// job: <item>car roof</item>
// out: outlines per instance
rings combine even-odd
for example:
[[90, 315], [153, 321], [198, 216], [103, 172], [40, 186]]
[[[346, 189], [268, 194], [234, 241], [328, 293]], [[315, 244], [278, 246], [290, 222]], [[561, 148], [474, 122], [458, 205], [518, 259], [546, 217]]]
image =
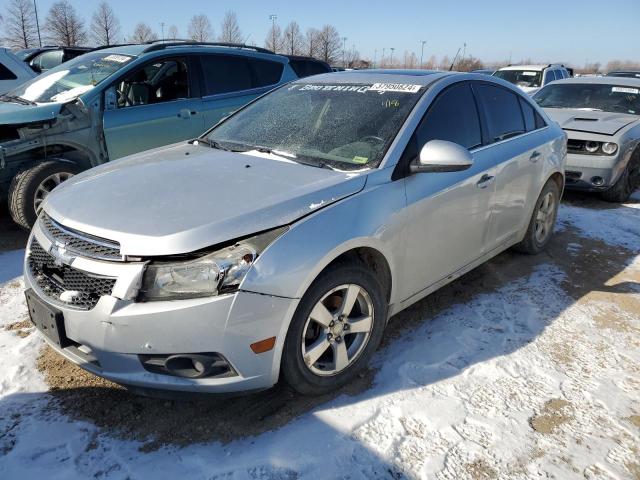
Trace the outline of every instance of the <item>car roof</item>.
[[296, 83], [308, 83], [310, 82], [319, 83], [409, 83], [424, 86], [429, 85], [443, 78], [454, 74], [458, 72], [446, 72], [423, 70], [406, 70], [384, 69], [369, 69], [365, 70], [357, 70], [340, 72], [336, 72], [314, 75], [311, 79], [307, 77], [297, 80]]
[[512, 65], [500, 68], [499, 71], [514, 70], [522, 70], [541, 71], [547, 68], [567, 68], [560, 64], [540, 64], [536, 65], [530, 64], [528, 65]]
[[605, 77], [576, 77], [558, 80], [555, 81], [551, 84], [558, 84], [562, 83], [565, 84], [569, 83], [582, 84], [596, 84], [609, 85], [626, 86], [640, 88], [640, 79], [625, 77], [603, 76]]
[[141, 44], [120, 45], [97, 48], [98, 51], [109, 53], [129, 55], [137, 57], [166, 52], [175, 53], [186, 53], [196, 51], [210, 53], [232, 53], [252, 56], [273, 57], [283, 60], [285, 56], [265, 51], [255, 50], [250, 46], [235, 46], [213, 45], [183, 42], [177, 43], [168, 43], [164, 45], [158, 41], [153, 43]]

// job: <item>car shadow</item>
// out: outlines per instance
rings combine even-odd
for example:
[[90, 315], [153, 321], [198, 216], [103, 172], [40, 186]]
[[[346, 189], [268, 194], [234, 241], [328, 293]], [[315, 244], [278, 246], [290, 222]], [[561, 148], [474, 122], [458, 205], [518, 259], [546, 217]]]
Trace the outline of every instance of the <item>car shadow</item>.
[[[185, 446], [214, 442], [226, 443], [243, 440], [253, 443], [250, 438], [286, 426], [294, 420], [304, 422], [304, 430], [328, 442], [338, 439], [350, 443], [361, 458], [358, 468], [369, 476], [403, 478], [404, 470], [401, 464], [387, 461], [379, 456], [355, 436], [345, 439], [344, 434], [317, 415], [304, 415], [310, 412], [350, 405], [403, 390], [414, 389], [459, 375], [472, 366], [498, 356], [505, 356], [531, 343], [565, 310], [593, 291], [612, 293], [637, 293], [640, 289], [636, 282], [615, 280], [639, 252], [628, 248], [611, 246], [598, 239], [584, 237], [575, 226], [565, 223], [551, 241], [546, 251], [535, 257], [507, 251], [393, 317], [387, 327], [385, 339], [370, 368], [349, 385], [333, 393], [315, 397], [300, 396], [281, 383], [265, 392], [231, 398], [203, 397], [179, 401], [136, 396], [121, 387], [93, 376], [76, 367], [49, 350], [44, 352], [39, 362], [52, 389], [48, 394], [17, 394], [4, 397], [0, 402], [0, 411], [18, 411], [16, 406], [46, 400], [50, 415], [62, 413], [71, 418], [93, 424], [107, 437], [140, 441], [140, 451], [152, 452], [166, 445]], [[396, 362], [395, 356], [402, 352], [403, 344], [424, 341], [424, 354], [413, 359], [409, 368]], [[549, 298], [548, 275], [556, 275], [560, 292], [553, 292], [553, 302]], [[397, 378], [391, 381], [378, 379], [387, 371], [397, 372]], [[573, 193], [565, 202], [585, 207]], [[11, 429], [5, 426], [0, 438], [11, 439]], [[514, 310], [504, 309], [508, 300], [518, 307]], [[580, 248], [579, 255], [573, 252], [577, 244]], [[586, 198], [587, 208], [593, 199]]]

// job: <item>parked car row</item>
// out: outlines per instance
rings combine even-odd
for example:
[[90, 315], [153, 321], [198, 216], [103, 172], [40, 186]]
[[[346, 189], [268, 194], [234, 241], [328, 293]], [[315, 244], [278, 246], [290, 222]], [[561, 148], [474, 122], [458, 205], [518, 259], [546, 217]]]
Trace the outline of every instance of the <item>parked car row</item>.
[[[91, 372], [139, 391], [237, 392], [269, 388], [281, 379], [302, 394], [321, 394], [344, 385], [366, 366], [382, 339], [388, 318], [510, 247], [529, 255], [541, 252], [551, 239], [564, 187], [602, 191], [607, 200], [623, 201], [640, 180], [639, 80], [613, 77], [598, 81], [573, 79], [562, 65], [517, 67], [508, 76], [408, 70], [364, 70], [308, 75], [328, 66], [305, 58], [280, 56], [258, 48], [177, 42], [98, 49], [55, 68], [16, 89], [0, 103], [2, 172], [12, 172], [8, 195], [14, 220], [31, 230], [25, 256], [26, 297], [32, 321], [57, 352]], [[533, 72], [541, 89], [532, 97], [508, 79], [530, 77], [517, 72]]]

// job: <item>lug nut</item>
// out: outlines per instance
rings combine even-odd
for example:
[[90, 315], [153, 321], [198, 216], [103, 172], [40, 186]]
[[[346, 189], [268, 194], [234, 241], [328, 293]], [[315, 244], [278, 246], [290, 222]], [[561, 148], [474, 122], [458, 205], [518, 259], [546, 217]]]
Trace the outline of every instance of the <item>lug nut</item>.
[[346, 324], [346, 322], [343, 326], [343, 330], [345, 331], [349, 330], [349, 324]]
[[340, 336], [337, 336], [335, 340], [336, 340], [337, 343], [340, 343], [342, 339]]
[[333, 322], [332, 320], [329, 324], [329, 327], [333, 327], [335, 324], [334, 320]]
[[331, 340], [333, 337], [334, 336], [330, 333], [327, 334], [327, 339]]

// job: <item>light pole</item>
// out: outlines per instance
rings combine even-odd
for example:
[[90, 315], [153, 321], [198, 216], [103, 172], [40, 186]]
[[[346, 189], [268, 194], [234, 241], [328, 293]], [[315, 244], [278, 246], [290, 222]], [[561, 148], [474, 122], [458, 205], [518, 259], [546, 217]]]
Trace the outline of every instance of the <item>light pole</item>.
[[276, 38], [275, 23], [278, 15], [272, 14], [268, 17], [272, 22], [272, 47], [275, 53], [276, 49], [277, 51], [276, 42]]
[[424, 40], [422, 40], [421, 43], [421, 50], [420, 65], [420, 69], [424, 68], [423, 67], [423, 63], [424, 47], [427, 42]]
[[373, 68], [377, 67], [376, 66], [377, 50], [376, 48], [374, 51]]
[[164, 29], [165, 23], [163, 22], [160, 23], [161, 27], [161, 42], [164, 43], [164, 38], [165, 40], [164, 33]]
[[346, 68], [346, 59], [345, 55], [346, 43], [347, 37], [342, 37], [343, 43], [343, 48], [342, 52], [343, 60], [343, 68]]
[[393, 54], [395, 49], [394, 47], [390, 47], [391, 54], [390, 55], [390, 67], [393, 68]]
[[36, 0], [34, 0], [34, 10], [36, 23], [37, 31], [38, 34], [39, 46], [42, 47], [41, 35], [40, 30], [38, 16], [38, 12], [36, 2]]
[[382, 69], [383, 67], [384, 69], [384, 61], [386, 48], [383, 48], [382, 50], [381, 65], [380, 63]]

